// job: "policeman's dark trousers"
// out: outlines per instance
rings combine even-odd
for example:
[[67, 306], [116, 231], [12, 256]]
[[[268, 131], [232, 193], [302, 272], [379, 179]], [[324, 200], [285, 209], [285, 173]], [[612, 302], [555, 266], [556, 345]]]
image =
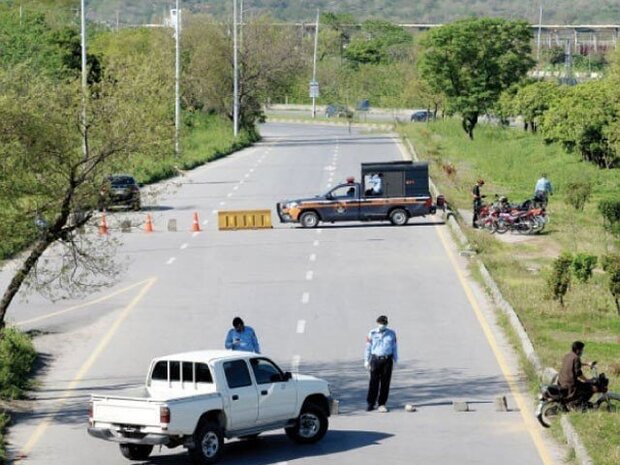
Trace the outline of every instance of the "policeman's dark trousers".
[[370, 363], [370, 379], [367, 397], [367, 402], [369, 406], [373, 406], [376, 404], [378, 395], [378, 405], [385, 405], [388, 399], [393, 363], [392, 357], [380, 357], [372, 356]]

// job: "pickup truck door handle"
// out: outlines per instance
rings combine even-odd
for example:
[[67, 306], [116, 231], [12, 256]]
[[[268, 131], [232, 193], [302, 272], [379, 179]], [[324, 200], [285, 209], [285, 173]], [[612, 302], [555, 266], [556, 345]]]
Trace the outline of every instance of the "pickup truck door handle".
[[233, 402], [234, 401], [239, 399], [239, 396], [237, 395], [233, 395], [232, 398]]
[[266, 394], [267, 396], [268, 392], [267, 390], [263, 390], [262, 392], [261, 390], [261, 395], [265, 396]]

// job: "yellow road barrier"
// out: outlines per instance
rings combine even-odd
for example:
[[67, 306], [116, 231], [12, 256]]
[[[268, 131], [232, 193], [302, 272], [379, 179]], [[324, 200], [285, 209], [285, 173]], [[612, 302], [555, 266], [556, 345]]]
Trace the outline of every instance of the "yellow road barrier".
[[218, 211], [218, 225], [220, 230], [253, 229], [261, 229], [272, 228], [271, 214], [271, 210], [241, 210], [237, 211]]

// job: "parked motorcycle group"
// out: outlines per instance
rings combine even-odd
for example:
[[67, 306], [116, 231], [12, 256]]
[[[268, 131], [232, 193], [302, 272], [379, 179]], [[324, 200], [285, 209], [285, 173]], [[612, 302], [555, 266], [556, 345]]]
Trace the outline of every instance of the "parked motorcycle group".
[[521, 234], [536, 234], [543, 231], [548, 221], [548, 217], [546, 213], [546, 203], [534, 198], [518, 204], [510, 203], [506, 197], [496, 195], [493, 203], [482, 204], [479, 209], [476, 222], [478, 227], [487, 230], [491, 233], [503, 234], [510, 230]]

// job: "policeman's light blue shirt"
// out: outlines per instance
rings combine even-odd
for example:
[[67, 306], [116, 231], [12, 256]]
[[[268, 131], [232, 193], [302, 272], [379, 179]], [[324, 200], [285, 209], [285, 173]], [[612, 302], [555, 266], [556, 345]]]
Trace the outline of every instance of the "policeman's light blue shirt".
[[549, 193], [553, 192], [551, 183], [550, 182], [547, 178], [543, 177], [537, 181], [537, 182], [535, 186], [535, 191], [541, 191]]
[[379, 328], [375, 328], [368, 333], [365, 351], [365, 361], [370, 363], [371, 355], [382, 356], [386, 356], [391, 355], [394, 362], [396, 363], [398, 359], [396, 332], [386, 327], [382, 332]]
[[234, 328], [229, 330], [225, 342], [225, 348], [227, 349], [260, 353], [260, 349], [257, 337], [253, 329], [249, 326], [245, 326], [244, 331], [240, 332], [236, 331]]

